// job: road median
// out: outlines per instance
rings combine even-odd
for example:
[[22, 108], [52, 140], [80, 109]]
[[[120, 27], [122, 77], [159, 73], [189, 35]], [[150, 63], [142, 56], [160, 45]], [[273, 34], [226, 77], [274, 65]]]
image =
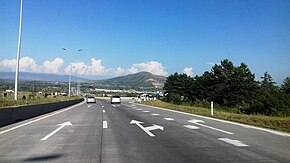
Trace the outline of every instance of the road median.
[[83, 99], [74, 99], [76, 100], [64, 101], [57, 102], [42, 104], [30, 105], [14, 107], [1, 108], [0, 111], [0, 127], [1, 127], [17, 122], [25, 120], [31, 118], [48, 113], [54, 111], [73, 105], [83, 101]]

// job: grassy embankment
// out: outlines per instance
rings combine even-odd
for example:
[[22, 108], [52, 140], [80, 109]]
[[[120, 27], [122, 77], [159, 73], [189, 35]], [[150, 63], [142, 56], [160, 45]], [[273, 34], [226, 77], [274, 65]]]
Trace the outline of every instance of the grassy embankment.
[[189, 106], [180, 105], [176, 105], [158, 100], [155, 101], [151, 100], [153, 101], [148, 101], [144, 102], [143, 100], [142, 104], [143, 104], [160, 107], [179, 111], [184, 112], [201, 115], [226, 120], [252, 125], [262, 127], [278, 130], [288, 132], [290, 132], [290, 117], [276, 117], [260, 115], [249, 115], [241, 114], [226, 112], [222, 110], [214, 110], [214, 116], [210, 116], [210, 109], [203, 108], [199, 107]]
[[[72, 96], [74, 97], [62, 96], [56, 96], [48, 95], [46, 98], [44, 95], [38, 94], [37, 93], [33, 95], [29, 92], [19, 92], [18, 98], [18, 102], [14, 100], [14, 95], [12, 94], [8, 95], [8, 97], [3, 98], [3, 92], [1, 92], [0, 101], [0, 108], [8, 107], [13, 106], [31, 105], [36, 104], [52, 103], [53, 102], [65, 101], [77, 99], [81, 98], [82, 97]], [[26, 99], [22, 99], [23, 97], [24, 95]]]

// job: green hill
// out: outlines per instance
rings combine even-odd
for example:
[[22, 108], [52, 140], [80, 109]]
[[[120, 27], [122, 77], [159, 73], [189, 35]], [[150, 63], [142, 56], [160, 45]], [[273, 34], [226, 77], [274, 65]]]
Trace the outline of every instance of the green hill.
[[139, 72], [139, 73], [122, 76], [104, 80], [99, 81], [103, 84], [121, 87], [149, 87], [162, 88], [165, 82], [166, 78], [167, 77], [163, 76], [154, 75], [148, 72]]

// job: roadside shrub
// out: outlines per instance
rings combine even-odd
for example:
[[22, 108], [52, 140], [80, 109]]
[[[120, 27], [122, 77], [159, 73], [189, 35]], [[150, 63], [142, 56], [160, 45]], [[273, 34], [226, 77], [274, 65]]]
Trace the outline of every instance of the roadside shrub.
[[28, 99], [34, 99], [34, 95], [35, 97], [34, 93], [29, 93]]
[[177, 104], [177, 105], [181, 104], [181, 96], [178, 94], [174, 93], [170, 95], [171, 101], [173, 104]]
[[195, 106], [197, 107], [210, 108], [210, 102], [205, 100], [197, 100], [194, 105]]
[[45, 93], [44, 96], [44, 98], [47, 98], [49, 94], [47, 93]]
[[241, 113], [245, 113], [244, 114], [248, 112], [249, 112], [250, 106], [250, 104], [246, 103], [243, 101], [241, 103], [236, 106], [237, 110]]

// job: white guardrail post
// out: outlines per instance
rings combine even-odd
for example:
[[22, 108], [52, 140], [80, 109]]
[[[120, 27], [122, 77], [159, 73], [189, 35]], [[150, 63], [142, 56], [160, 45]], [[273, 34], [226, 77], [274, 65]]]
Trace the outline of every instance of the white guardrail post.
[[213, 116], [213, 101], [211, 101], [211, 116]]

